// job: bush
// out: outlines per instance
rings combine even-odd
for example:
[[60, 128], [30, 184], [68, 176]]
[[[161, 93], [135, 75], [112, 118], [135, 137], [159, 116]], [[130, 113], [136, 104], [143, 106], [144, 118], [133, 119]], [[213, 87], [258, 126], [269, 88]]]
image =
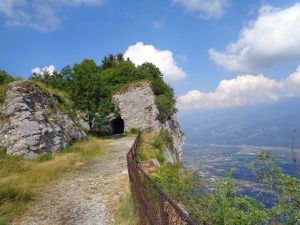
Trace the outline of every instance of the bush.
[[173, 164], [169, 163], [165, 163], [159, 167], [158, 172], [150, 175], [159, 185], [171, 198], [177, 202], [185, 205], [190, 213], [194, 213], [192, 209], [194, 208], [195, 204], [195, 199], [192, 194], [195, 189], [200, 187], [200, 183], [196, 174], [190, 174], [187, 170], [182, 163]]
[[14, 81], [15, 79], [10, 75], [4, 71], [2, 70], [0, 70], [0, 85], [7, 84]]
[[282, 173], [282, 169], [274, 165], [275, 160], [271, 157], [270, 153], [263, 152], [258, 155], [256, 160], [251, 165], [251, 170], [255, 173], [260, 184], [271, 191], [276, 198], [276, 203], [273, 207], [268, 208], [262, 203], [246, 195], [237, 194], [235, 185], [231, 172], [224, 178], [218, 177], [213, 190], [202, 194], [193, 191], [200, 188], [199, 183], [201, 183], [197, 177], [189, 174], [182, 164], [165, 164], [159, 168], [158, 172], [152, 175], [153, 178], [175, 201], [183, 203], [184, 207], [192, 218], [200, 224], [250, 224], [288, 224], [295, 225], [300, 223], [300, 180], [296, 178]]
[[4, 71], [2, 70], [0, 70], [0, 103], [3, 102], [4, 102], [5, 98], [6, 85], [15, 80], [13, 77]]
[[[250, 167], [262, 187], [271, 192], [276, 199], [276, 204], [269, 208], [259, 201], [246, 195], [238, 194], [236, 190], [234, 179], [232, 175], [233, 170], [225, 177], [218, 177], [216, 181], [213, 189], [208, 190], [205, 186], [201, 187], [203, 182], [199, 178], [198, 174], [190, 174], [182, 163], [172, 164], [164, 162], [163, 151], [166, 146], [172, 147], [173, 143], [172, 137], [167, 130], [162, 129], [158, 136], [153, 132], [148, 133], [144, 136], [140, 147], [137, 152], [139, 161], [155, 158], [161, 162], [161, 166], [156, 168], [158, 170], [150, 175], [169, 196], [178, 203], [183, 204], [184, 208], [193, 219], [199, 224], [250, 224], [286, 224], [295, 225], [300, 223], [300, 180], [296, 178], [283, 173], [281, 168], [275, 166], [275, 160], [269, 153], [265, 152], [260, 153]], [[201, 191], [205, 187], [205, 192]]]
[[173, 150], [174, 146], [174, 143], [173, 138], [171, 134], [168, 130], [164, 129], [161, 129], [159, 135], [160, 140], [161, 138], [161, 142], [163, 142], [166, 146], [168, 149]]

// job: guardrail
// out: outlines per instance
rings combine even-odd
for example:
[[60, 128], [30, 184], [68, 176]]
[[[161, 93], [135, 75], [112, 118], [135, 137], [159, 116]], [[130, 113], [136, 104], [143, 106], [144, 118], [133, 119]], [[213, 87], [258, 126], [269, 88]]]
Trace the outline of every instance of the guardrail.
[[140, 216], [140, 224], [143, 225], [197, 225], [190, 217], [165, 193], [160, 189], [156, 182], [151, 179], [149, 175], [142, 170], [137, 160], [137, 149], [142, 140], [143, 135], [151, 130], [150, 128], [139, 132], [139, 133], [135, 141], [127, 155], [127, 162], [129, 178], [131, 183], [133, 195], [138, 204], [138, 208]]

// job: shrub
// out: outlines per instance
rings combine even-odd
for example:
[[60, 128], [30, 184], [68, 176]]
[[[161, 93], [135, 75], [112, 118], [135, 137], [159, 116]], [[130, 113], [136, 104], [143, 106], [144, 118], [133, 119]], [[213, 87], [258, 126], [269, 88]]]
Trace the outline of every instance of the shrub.
[[7, 84], [14, 81], [15, 79], [10, 75], [4, 71], [2, 70], [0, 70], [0, 85]]
[[15, 80], [14, 78], [4, 71], [2, 70], [0, 70], [0, 103], [3, 102], [4, 102], [5, 98], [6, 85]]
[[167, 148], [172, 150], [174, 147], [174, 143], [173, 138], [171, 134], [168, 130], [164, 129], [161, 129], [159, 135], [159, 136], [161, 140], [166, 146]]

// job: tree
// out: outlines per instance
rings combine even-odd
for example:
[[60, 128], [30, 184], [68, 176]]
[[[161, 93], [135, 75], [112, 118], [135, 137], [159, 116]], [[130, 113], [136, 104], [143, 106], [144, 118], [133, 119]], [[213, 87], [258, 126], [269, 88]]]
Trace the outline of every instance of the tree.
[[97, 125], [105, 122], [105, 117], [113, 108], [113, 104], [111, 100], [111, 93], [109, 89], [105, 86], [103, 81], [101, 80], [98, 72], [98, 68], [94, 61], [85, 59], [80, 64], [76, 64], [73, 69], [74, 73], [72, 78], [70, 94], [72, 99], [77, 107], [78, 108], [85, 112], [85, 118], [88, 123], [91, 131], [93, 129], [93, 125]]
[[284, 222], [284, 224], [296, 225], [300, 223], [300, 180], [295, 177], [282, 173], [282, 168], [276, 166], [275, 163], [277, 161], [273, 158], [269, 152], [261, 152], [258, 156], [256, 160], [251, 164], [250, 168], [255, 174], [262, 185], [271, 192], [277, 199], [276, 203], [273, 207], [268, 210], [270, 217], [275, 224], [277, 221]]

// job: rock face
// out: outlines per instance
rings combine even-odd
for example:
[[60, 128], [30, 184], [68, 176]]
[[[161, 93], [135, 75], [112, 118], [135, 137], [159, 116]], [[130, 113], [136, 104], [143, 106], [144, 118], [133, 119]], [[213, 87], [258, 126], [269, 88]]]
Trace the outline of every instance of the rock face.
[[184, 136], [180, 129], [179, 125], [176, 119], [176, 114], [173, 114], [165, 123], [161, 123], [157, 118], [159, 114], [159, 111], [155, 103], [155, 96], [148, 82], [139, 82], [131, 85], [125, 89], [118, 92], [113, 96], [113, 99], [119, 108], [121, 117], [124, 122], [124, 129], [128, 131], [133, 128], [137, 128], [141, 130], [147, 128], [152, 128], [158, 132], [162, 129], [166, 129], [172, 136], [173, 140], [173, 146], [165, 151], [165, 156], [166, 160], [173, 163], [178, 162], [182, 159], [182, 150], [184, 142]]
[[182, 160], [183, 152], [183, 146], [185, 141], [185, 137], [183, 133], [180, 128], [179, 124], [176, 118], [176, 114], [173, 114], [170, 118], [169, 120], [162, 124], [160, 128], [165, 129], [172, 135], [173, 141], [173, 147], [169, 148], [165, 155], [166, 160], [173, 163], [175, 162], [179, 162]]
[[86, 138], [85, 132], [78, 128], [76, 120], [72, 119], [58, 107], [58, 99], [55, 97], [40, 90], [37, 86], [25, 81], [12, 83], [6, 92], [6, 98], [4, 103], [0, 107], [1, 118], [0, 123], [0, 147], [5, 149], [8, 155], [20, 155], [26, 157], [31, 157], [42, 152], [53, 152], [62, 150], [72, 141], [78, 141]]
[[159, 114], [159, 111], [155, 103], [155, 96], [148, 82], [139, 83], [133, 84], [128, 87], [124, 90], [118, 92], [112, 97], [118, 107], [120, 111], [121, 116], [124, 121], [124, 129], [128, 131], [131, 129], [136, 128], [143, 129], [151, 127], [157, 129], [158, 129], [160, 124], [156, 119]]

